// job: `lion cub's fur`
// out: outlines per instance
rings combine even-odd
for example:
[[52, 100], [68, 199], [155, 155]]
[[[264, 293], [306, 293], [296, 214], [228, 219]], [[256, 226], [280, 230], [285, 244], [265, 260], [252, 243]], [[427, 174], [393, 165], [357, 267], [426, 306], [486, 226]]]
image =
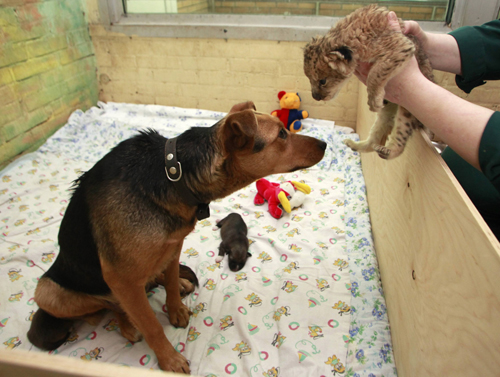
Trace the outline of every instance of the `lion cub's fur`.
[[[340, 21], [324, 36], [315, 38], [304, 48], [304, 71], [311, 84], [313, 98], [319, 101], [333, 99], [354, 72], [360, 62], [374, 63], [367, 78], [368, 103], [370, 111], [380, 112], [367, 140], [357, 143], [351, 140], [346, 140], [346, 144], [353, 149], [362, 152], [377, 151], [380, 157], [388, 159], [396, 157], [402, 153], [409, 137], [415, 128], [424, 126], [414, 116], [405, 109], [394, 104], [389, 104], [384, 107], [385, 86], [415, 54], [422, 73], [429, 79], [434, 81], [431, 66], [416, 38], [391, 30], [387, 18], [389, 12], [386, 8], [370, 5], [355, 11]], [[385, 146], [379, 144], [390, 132], [390, 135]], [[399, 21], [403, 29], [402, 20]]]

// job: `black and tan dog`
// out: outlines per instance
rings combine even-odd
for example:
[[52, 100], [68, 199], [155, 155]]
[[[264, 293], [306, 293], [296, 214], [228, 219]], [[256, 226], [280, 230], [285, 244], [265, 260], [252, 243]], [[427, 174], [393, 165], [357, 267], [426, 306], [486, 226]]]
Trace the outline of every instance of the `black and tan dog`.
[[224, 197], [262, 177], [275, 173], [285, 173], [314, 165], [322, 159], [326, 146], [324, 142], [302, 135], [290, 134], [276, 117], [256, 112], [252, 101], [234, 106], [226, 117], [210, 128], [192, 128], [176, 138], [168, 140], [151, 130], [120, 143], [91, 169], [80, 177], [61, 224], [59, 235], [60, 251], [52, 267], [40, 278], [35, 294], [35, 300], [40, 309], [35, 314], [28, 336], [35, 346], [46, 349], [54, 349], [63, 343], [68, 336], [74, 319], [94, 317], [105, 308], [115, 311], [123, 337], [135, 343], [143, 336], [156, 355], [161, 369], [189, 373], [189, 363], [169, 342], [148, 301], [145, 288], [156, 282], [164, 284], [167, 295], [166, 304], [170, 323], [177, 327], [187, 327], [191, 312], [181, 301], [180, 286], [192, 292], [194, 279], [187, 268], [179, 271], [179, 258], [184, 238], [194, 229], [197, 219], [208, 217], [208, 204], [213, 200]]

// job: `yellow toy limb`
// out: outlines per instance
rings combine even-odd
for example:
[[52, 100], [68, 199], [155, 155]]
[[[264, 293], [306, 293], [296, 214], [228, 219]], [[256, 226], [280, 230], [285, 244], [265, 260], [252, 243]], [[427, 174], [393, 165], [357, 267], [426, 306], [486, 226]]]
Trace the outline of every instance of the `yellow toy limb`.
[[286, 192], [281, 191], [278, 195], [278, 198], [283, 208], [287, 213], [291, 213], [291, 206], [289, 201], [285, 193]]
[[307, 185], [303, 183], [294, 181], [291, 181], [296, 188], [298, 190], [306, 194], [310, 194], [311, 190], [310, 186]]

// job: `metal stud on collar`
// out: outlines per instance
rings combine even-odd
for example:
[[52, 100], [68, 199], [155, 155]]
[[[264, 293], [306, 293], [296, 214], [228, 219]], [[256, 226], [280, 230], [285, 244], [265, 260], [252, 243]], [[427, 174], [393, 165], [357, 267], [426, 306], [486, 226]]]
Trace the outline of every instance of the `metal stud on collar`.
[[177, 170], [175, 167], [171, 167], [168, 171], [166, 166], [165, 168], [165, 171], [168, 179], [173, 182], [176, 182], [180, 180], [182, 176], [182, 169], [181, 164], [182, 163], [178, 162], [177, 163], [179, 167], [179, 174], [178, 178], [173, 178], [169, 175], [171, 174], [173, 175], [177, 174]]

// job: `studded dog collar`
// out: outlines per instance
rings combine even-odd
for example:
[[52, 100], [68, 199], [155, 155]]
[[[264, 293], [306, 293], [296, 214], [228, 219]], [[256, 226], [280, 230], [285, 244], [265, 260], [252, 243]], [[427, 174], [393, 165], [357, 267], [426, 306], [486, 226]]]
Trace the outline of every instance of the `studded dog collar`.
[[166, 141], [165, 148], [165, 170], [167, 178], [171, 181], [179, 194], [186, 204], [197, 207], [196, 214], [197, 220], [202, 220], [210, 216], [209, 203], [201, 203], [188, 188], [183, 178], [183, 174], [181, 162], [177, 160], [176, 147], [177, 136], [176, 138], [171, 138]]

